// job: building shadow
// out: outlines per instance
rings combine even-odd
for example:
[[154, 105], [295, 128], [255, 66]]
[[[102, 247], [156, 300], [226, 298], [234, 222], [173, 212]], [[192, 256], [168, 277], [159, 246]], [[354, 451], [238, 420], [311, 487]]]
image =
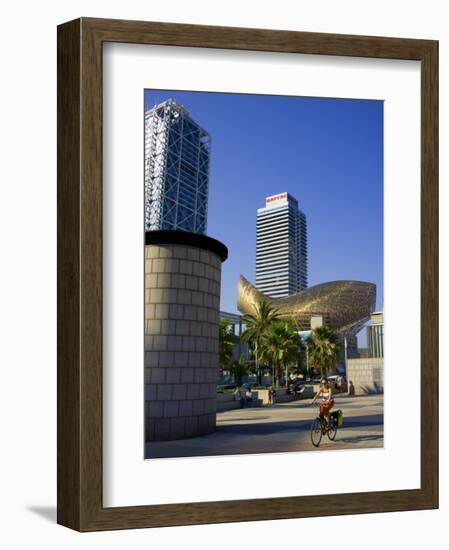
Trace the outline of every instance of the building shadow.
[[383, 426], [384, 422], [383, 414], [373, 414], [375, 415], [353, 416], [355, 417], [348, 416], [344, 416], [343, 424], [343, 428], [360, 428], [366, 426]]
[[344, 443], [359, 443], [369, 441], [375, 441], [382, 440], [384, 436], [382, 435], [384, 434], [379, 434], [377, 435], [363, 435], [350, 437], [338, 438], [338, 440]]
[[222, 420], [217, 418], [217, 423], [220, 422], [228, 422], [247, 421], [256, 421], [265, 420], [270, 417], [266, 416], [262, 416], [260, 417], [251, 417], [237, 418], [231, 417], [233, 418], [227, 418], [226, 420]]
[[383, 394], [384, 390], [383, 386], [380, 385], [375, 382], [374, 382], [372, 387], [360, 385], [361, 390], [363, 391], [365, 395], [376, 395]]
[[[308, 419], [268, 422], [228, 424], [219, 423], [214, 432], [209, 434], [192, 438], [163, 442], [155, 442], [146, 445], [145, 459], [203, 456], [254, 454], [289, 451], [300, 433], [309, 432], [314, 416]], [[344, 437], [344, 427], [362, 429], [372, 427], [383, 428], [383, 414], [375, 414], [356, 417], [344, 417], [343, 431], [336, 439], [342, 442], [346, 441]], [[347, 436], [347, 442], [355, 444], [362, 441], [381, 439], [383, 434], [373, 436], [369, 435]], [[260, 443], [262, 441], [274, 441], [271, 436], [288, 436], [284, 440], [274, 444], [272, 448]], [[248, 438], [254, 437], [253, 442], [248, 442]], [[269, 436], [264, 438], [259, 436]]]
[[292, 432], [310, 429], [311, 420], [288, 420], [288, 421], [235, 424], [223, 424], [217, 425], [216, 431], [214, 433], [218, 435], [222, 433], [240, 435], [262, 435], [279, 434], [283, 432]]
[[[222, 423], [218, 425], [215, 432], [211, 436], [225, 433], [239, 435], [267, 435], [280, 434], [284, 432], [292, 432], [309, 430], [314, 417], [309, 419], [256, 423], [228, 424]], [[358, 428], [378, 426], [383, 426], [383, 414], [376, 414], [372, 415], [368, 415], [352, 417], [344, 417], [343, 427], [354, 428]]]

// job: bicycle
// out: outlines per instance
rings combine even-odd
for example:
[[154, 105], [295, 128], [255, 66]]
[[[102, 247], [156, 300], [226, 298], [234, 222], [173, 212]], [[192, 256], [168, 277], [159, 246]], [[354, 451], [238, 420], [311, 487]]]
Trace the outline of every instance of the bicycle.
[[311, 427], [311, 439], [312, 443], [315, 447], [319, 447], [321, 441], [323, 436], [327, 434], [328, 438], [332, 441], [334, 441], [336, 437], [338, 429], [338, 422], [335, 417], [331, 415], [328, 423], [325, 417], [317, 416], [313, 421]]

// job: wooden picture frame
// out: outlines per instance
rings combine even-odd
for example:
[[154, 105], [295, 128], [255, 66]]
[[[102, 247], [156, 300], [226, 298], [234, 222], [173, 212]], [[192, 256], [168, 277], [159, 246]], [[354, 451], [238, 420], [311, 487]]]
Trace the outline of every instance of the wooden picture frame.
[[[131, 21], [82, 18], [58, 26], [58, 397], [58, 523], [79, 531], [88, 531], [275, 519], [427, 509], [438, 507], [438, 138], [438, 42], [429, 40], [373, 37]], [[358, 57], [415, 60], [421, 61], [421, 417], [421, 489], [192, 503], [103, 508], [102, 497], [102, 47], [104, 42], [113, 42]]]

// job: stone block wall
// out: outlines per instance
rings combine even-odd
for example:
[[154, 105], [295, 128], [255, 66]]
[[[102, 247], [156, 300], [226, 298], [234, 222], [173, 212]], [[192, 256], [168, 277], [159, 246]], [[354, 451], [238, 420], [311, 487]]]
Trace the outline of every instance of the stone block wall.
[[145, 246], [145, 438], [147, 442], [187, 438], [213, 432], [216, 425], [216, 386], [218, 375], [218, 335], [221, 265], [221, 258], [216, 254], [207, 250], [188, 245], [164, 244], [150, 244]]
[[357, 395], [362, 395], [379, 393], [383, 393], [384, 389], [383, 378], [384, 366], [384, 362], [383, 358], [362, 358], [358, 359], [348, 359], [346, 369], [346, 376], [348, 383], [348, 390], [350, 394]]

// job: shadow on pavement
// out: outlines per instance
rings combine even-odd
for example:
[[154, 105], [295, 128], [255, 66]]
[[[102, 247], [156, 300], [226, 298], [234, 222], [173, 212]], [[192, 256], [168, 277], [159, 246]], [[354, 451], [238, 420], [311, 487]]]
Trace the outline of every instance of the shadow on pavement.
[[[383, 403], [363, 404], [354, 403], [346, 402], [340, 402], [336, 400], [333, 409], [334, 410], [342, 407], [343, 413], [345, 409], [354, 410], [352, 409], [374, 408], [383, 406]], [[294, 402], [288, 403], [279, 403], [275, 405], [283, 408], [281, 409], [290, 409], [301, 410], [308, 409], [313, 410], [315, 407], [311, 406], [310, 404]], [[318, 409], [318, 406], [315, 408]], [[271, 408], [271, 406], [268, 407]]]
[[295, 432], [299, 430], [305, 430], [310, 428], [311, 420], [290, 420], [288, 421], [255, 423], [249, 423], [217, 425], [217, 428], [214, 434], [231, 434], [254, 435], [264, 435], [277, 434], [290, 431]]
[[372, 415], [358, 416], [353, 417], [349, 416], [344, 416], [343, 427], [359, 428], [365, 426], [383, 426], [384, 422], [383, 421], [383, 414], [376, 414]]
[[[295, 447], [298, 440], [305, 437], [309, 442], [308, 434], [314, 417], [312, 414], [311, 418], [298, 420], [290, 420], [274, 422], [259, 422], [232, 424], [218, 424], [215, 432], [202, 436], [188, 439], [165, 442], [146, 443], [145, 459], [203, 456], [254, 454], [303, 450]], [[383, 414], [377, 414], [354, 417], [345, 417], [343, 428], [354, 428], [359, 429], [383, 426]], [[355, 444], [366, 441], [383, 439], [383, 434], [376, 435], [344, 436], [344, 431], [337, 439], [342, 443], [351, 443]], [[266, 438], [262, 436], [273, 436]]]
[[340, 441], [344, 443], [356, 443], [368, 441], [375, 441], [383, 439], [383, 434], [378, 434], [380, 435], [363, 435], [350, 437], [346, 437], [338, 439]]
[[234, 422], [239, 421], [253, 421], [264, 420], [271, 417], [268, 416], [252, 417], [248, 417], [238, 418], [230, 417], [224, 420], [222, 420], [217, 416], [217, 423], [220, 422], [228, 422], [230, 421]]
[[[309, 430], [313, 418], [305, 420], [293, 420], [276, 422], [233, 424], [218, 425], [215, 434], [223, 434], [262, 435], [278, 434], [291, 431], [292, 432]], [[359, 428], [365, 426], [383, 426], [383, 415], [370, 415], [354, 417], [345, 417], [343, 427]]]

